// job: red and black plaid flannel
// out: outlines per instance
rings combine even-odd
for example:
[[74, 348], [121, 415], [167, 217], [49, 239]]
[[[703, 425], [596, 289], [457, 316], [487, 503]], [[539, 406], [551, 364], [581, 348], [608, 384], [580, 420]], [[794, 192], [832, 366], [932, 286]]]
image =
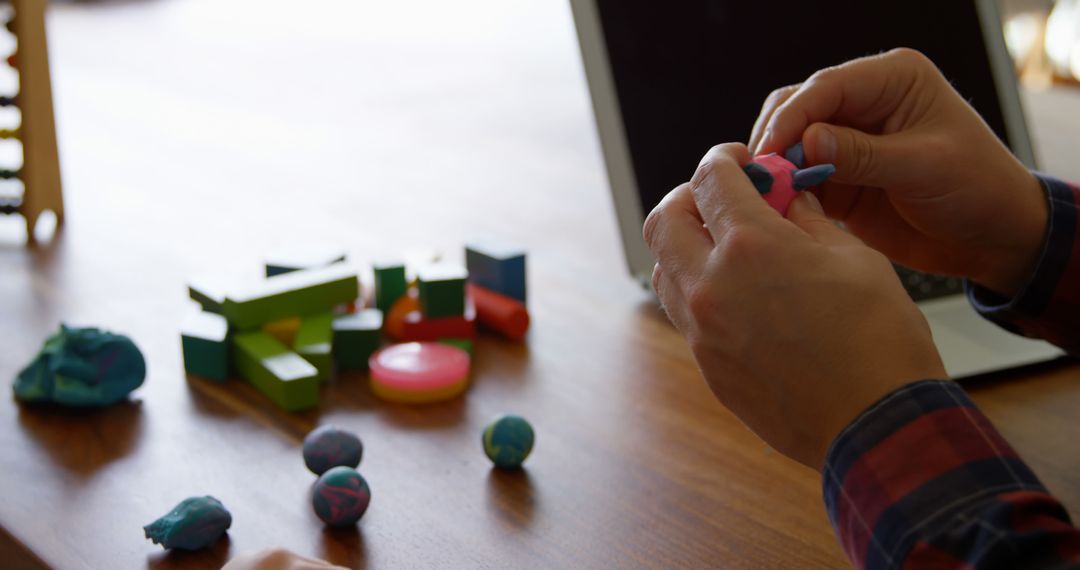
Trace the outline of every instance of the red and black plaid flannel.
[[[851, 561], [859, 568], [1080, 568], [1080, 531], [1072, 525], [1068, 514], [956, 383], [929, 379], [897, 389], [862, 414], [837, 437], [829, 452], [823, 478], [825, 502], [837, 536]], [[1055, 179], [1040, 177], [1050, 203], [1050, 221], [1044, 248], [1035, 273], [1014, 299], [1005, 299], [972, 284], [967, 285], [968, 299], [985, 317], [1014, 332], [1048, 340], [1076, 355], [1080, 353], [1080, 190]]]

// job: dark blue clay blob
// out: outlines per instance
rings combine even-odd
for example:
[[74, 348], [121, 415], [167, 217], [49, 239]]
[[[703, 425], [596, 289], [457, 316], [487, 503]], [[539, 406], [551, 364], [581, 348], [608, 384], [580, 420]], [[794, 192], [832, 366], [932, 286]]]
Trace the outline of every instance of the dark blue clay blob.
[[331, 468], [338, 466], [344, 466], [356, 468], [362, 459], [363, 447], [361, 440], [354, 434], [331, 425], [324, 425], [309, 433], [305, 438], [303, 446], [303, 454], [306, 466], [317, 475], [321, 475]]
[[74, 328], [61, 325], [61, 330], [48, 338], [36, 358], [17, 375], [13, 387], [16, 399], [26, 402], [51, 402], [74, 407], [93, 407], [109, 405], [126, 398], [129, 393], [141, 385], [146, 375], [146, 364], [143, 355], [129, 338], [92, 328]]
[[143, 527], [146, 537], [168, 549], [197, 550], [211, 545], [221, 538], [231, 525], [232, 517], [220, 501], [210, 496], [186, 498], [167, 514], [150, 524]]
[[759, 193], [763, 195], [770, 192], [774, 179], [771, 173], [762, 165], [754, 163], [749, 163], [744, 167], [744, 171], [748, 176]]

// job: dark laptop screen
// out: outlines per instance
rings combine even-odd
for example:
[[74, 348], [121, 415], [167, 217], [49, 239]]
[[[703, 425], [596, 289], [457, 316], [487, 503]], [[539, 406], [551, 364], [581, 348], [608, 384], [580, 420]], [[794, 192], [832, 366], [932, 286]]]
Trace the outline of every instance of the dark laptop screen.
[[673, 3], [650, 0], [596, 0], [599, 11], [644, 212], [648, 213], [666, 192], [690, 177], [699, 159], [712, 144], [736, 141], [746, 142], [764, 98], [775, 88], [803, 80], [817, 69], [901, 46], [916, 48], [929, 56], [1007, 144], [1006, 132], [974, 0], [849, 0], [821, 1], [764, 0], [756, 2], [729, 0], [679, 0]]

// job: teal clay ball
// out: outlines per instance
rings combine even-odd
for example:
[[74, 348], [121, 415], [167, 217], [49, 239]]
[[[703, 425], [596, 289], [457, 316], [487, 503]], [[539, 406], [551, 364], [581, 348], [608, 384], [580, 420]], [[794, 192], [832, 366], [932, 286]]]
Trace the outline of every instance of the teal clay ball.
[[312, 490], [312, 505], [317, 516], [330, 527], [341, 527], [355, 524], [363, 515], [367, 509], [371, 499], [371, 492], [365, 479], [354, 469], [344, 466], [337, 466], [328, 470], [319, 477]]
[[531, 452], [535, 440], [535, 436], [532, 426], [524, 418], [514, 415], [505, 415], [498, 418], [486, 427], [482, 438], [485, 454], [489, 457], [496, 467], [509, 469], [519, 468]]

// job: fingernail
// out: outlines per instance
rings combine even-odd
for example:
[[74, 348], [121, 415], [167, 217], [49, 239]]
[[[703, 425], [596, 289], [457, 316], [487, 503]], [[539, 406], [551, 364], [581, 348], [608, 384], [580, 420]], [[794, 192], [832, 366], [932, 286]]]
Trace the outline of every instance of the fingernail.
[[837, 151], [837, 141], [835, 135], [828, 129], [820, 126], [816, 131], [815, 139], [816, 163], [831, 163], [835, 162]]
[[807, 205], [813, 210], [818, 213], [824, 215], [823, 207], [820, 202], [815, 195], [811, 192], [803, 192], [803, 199], [807, 201]]

